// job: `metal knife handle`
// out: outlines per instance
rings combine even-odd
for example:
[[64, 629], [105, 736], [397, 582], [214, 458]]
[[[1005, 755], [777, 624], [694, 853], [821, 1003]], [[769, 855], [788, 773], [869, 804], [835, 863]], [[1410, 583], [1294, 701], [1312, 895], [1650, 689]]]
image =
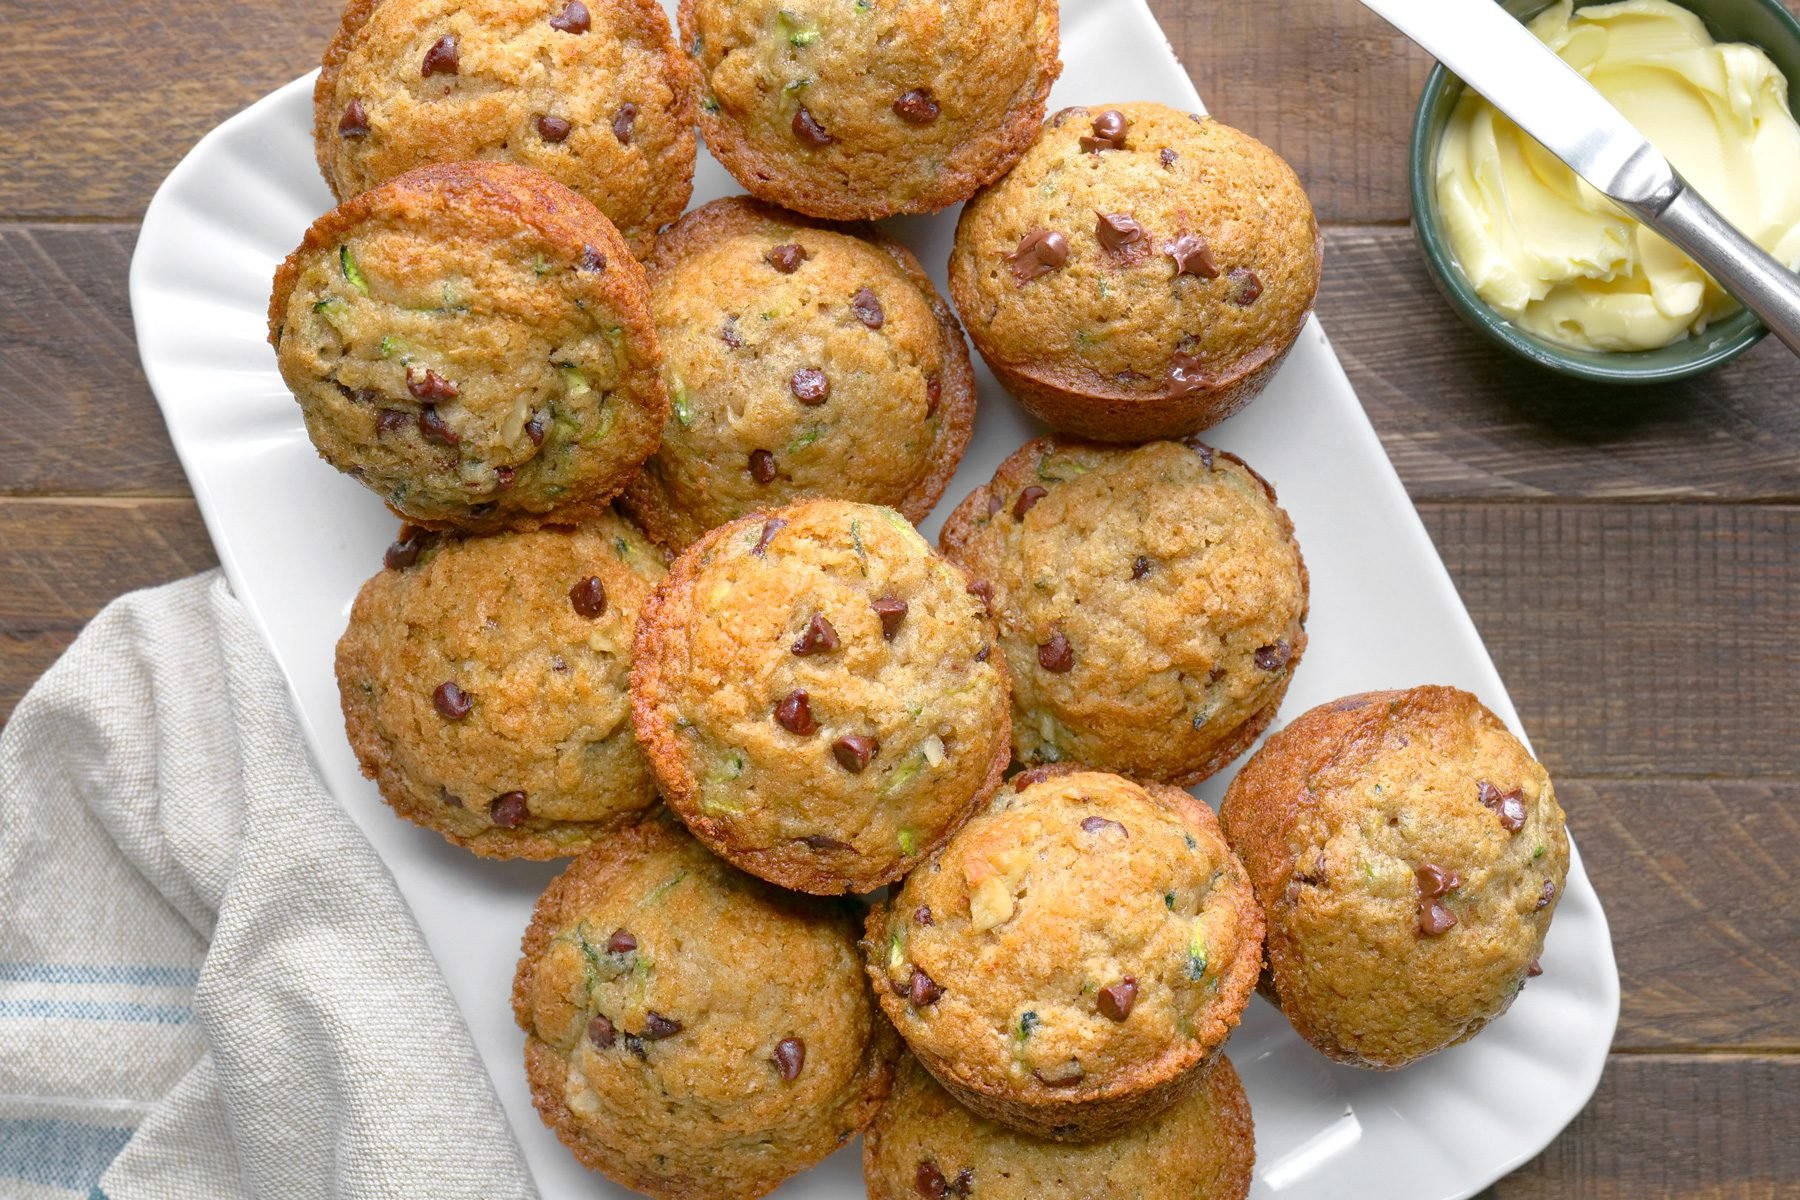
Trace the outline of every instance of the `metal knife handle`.
[[1721, 286], [1748, 308], [1793, 352], [1800, 356], [1800, 277], [1737, 230], [1690, 186], [1681, 186], [1661, 210], [1645, 205], [1626, 206], [1711, 273]]

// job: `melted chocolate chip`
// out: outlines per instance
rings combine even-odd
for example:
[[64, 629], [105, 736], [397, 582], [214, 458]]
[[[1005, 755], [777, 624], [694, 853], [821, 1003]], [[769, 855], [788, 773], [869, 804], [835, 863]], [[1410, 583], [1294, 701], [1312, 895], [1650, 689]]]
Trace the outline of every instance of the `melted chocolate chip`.
[[1080, 139], [1080, 145], [1083, 151], [1096, 153], [1107, 150], [1120, 150], [1125, 148], [1129, 122], [1121, 111], [1114, 109], [1104, 111], [1093, 119], [1091, 135], [1083, 135]]
[[1116, 830], [1122, 835], [1129, 839], [1129, 832], [1123, 824], [1117, 821], [1095, 815], [1084, 818], [1080, 826], [1083, 831], [1091, 834], [1111, 829]]
[[1148, 574], [1152, 568], [1151, 560], [1146, 556], [1140, 555], [1133, 562], [1131, 578], [1135, 581], [1140, 580]]
[[1286, 640], [1278, 640], [1276, 643], [1258, 648], [1254, 653], [1254, 663], [1260, 670], [1273, 671], [1281, 669], [1287, 665], [1291, 658], [1292, 652], [1291, 647]]
[[576, 583], [568, 593], [572, 607], [577, 614], [588, 619], [596, 619], [605, 613], [607, 605], [607, 596], [603, 582], [597, 577], [589, 576]]
[[361, 138], [369, 135], [370, 129], [366, 112], [360, 99], [353, 99], [345, 108], [337, 128], [340, 138]]
[[620, 107], [614, 115], [611, 126], [617, 140], [621, 144], [629, 145], [633, 139], [635, 121], [639, 113], [638, 105], [628, 102]]
[[777, 723], [790, 732], [804, 737], [815, 733], [818, 727], [810, 709], [809, 694], [803, 690], [795, 690], [777, 702], [774, 712]]
[[1017, 286], [1021, 286], [1064, 265], [1069, 257], [1069, 245], [1066, 236], [1054, 230], [1036, 230], [1024, 236], [1015, 251], [1006, 256]]
[[641, 1061], [647, 1061], [647, 1051], [644, 1038], [628, 1032], [623, 1035], [623, 1041], [628, 1051]]
[[1047, 494], [1047, 489], [1037, 485], [1031, 485], [1022, 490], [1012, 509], [1012, 514], [1016, 520], [1022, 521], [1027, 513]]
[[389, 545], [384, 552], [383, 562], [386, 569], [399, 570], [412, 566], [417, 560], [422, 549], [421, 535], [410, 527], [403, 529], [400, 538]]
[[1216, 278], [1220, 273], [1206, 240], [1197, 234], [1188, 233], [1182, 235], [1169, 245], [1166, 251], [1174, 262], [1176, 276], [1191, 275], [1207, 279]]
[[1429, 936], [1440, 936], [1456, 925], [1457, 920], [1454, 914], [1437, 899], [1420, 902], [1418, 925], [1420, 933]]
[[418, 416], [418, 426], [423, 437], [437, 444], [445, 446], [456, 446], [460, 440], [460, 435], [449, 425], [432, 405], [425, 405]]
[[909, 606], [906, 600], [892, 596], [883, 596], [872, 601], [872, 608], [880, 619], [885, 640], [892, 640], [900, 628], [908, 612]]
[[503, 491], [510, 489], [516, 482], [516, 469], [509, 466], [498, 466], [494, 472], [496, 489]]
[[1004, 497], [997, 491], [991, 491], [988, 497], [987, 504], [987, 513], [990, 518], [1003, 509], [1005, 505]]
[[777, 467], [773, 454], [766, 449], [755, 449], [748, 455], [748, 469], [751, 476], [757, 483], [765, 485], [775, 480], [777, 473]]
[[801, 636], [789, 647], [795, 656], [809, 656], [817, 653], [834, 651], [839, 648], [840, 640], [833, 627], [823, 614], [814, 613], [808, 622]]
[[1533, 911], [1540, 911], [1551, 903], [1556, 894], [1557, 886], [1553, 880], [1547, 880], [1542, 889]]
[[991, 651], [991, 647], [987, 645], [983, 645], [974, 656], [974, 661], [978, 663], [984, 663], [988, 661]]
[[922, 1160], [917, 1166], [914, 1179], [914, 1191], [931, 1200], [944, 1200], [947, 1193], [947, 1182], [939, 1167], [930, 1160]]
[[790, 388], [795, 398], [802, 404], [810, 407], [824, 404], [830, 398], [830, 381], [822, 370], [812, 367], [806, 367], [795, 371], [790, 380]]
[[573, 127], [568, 120], [550, 115], [544, 115], [537, 118], [535, 127], [544, 141], [552, 143], [562, 143], [569, 135]]
[[1127, 1019], [1135, 1004], [1138, 990], [1136, 980], [1130, 976], [1121, 981], [1100, 990], [1097, 996], [1097, 1008], [1102, 1015], [1116, 1022], [1122, 1022]]
[[733, 349], [741, 349], [745, 344], [740, 334], [734, 317], [728, 317], [720, 330], [720, 336], [727, 346]]
[[385, 435], [397, 433], [414, 424], [414, 416], [402, 409], [381, 409], [377, 416], [377, 435]]
[[1184, 443], [1197, 454], [1205, 468], [1209, 471], [1214, 468], [1215, 458], [1215, 449], [1209, 445], [1199, 440], [1197, 436], [1190, 436]]
[[805, 1059], [805, 1042], [797, 1037], [789, 1037], [778, 1042], [772, 1055], [772, 1060], [784, 1081], [790, 1082], [797, 1078], [803, 1068]]
[[1054, 629], [1047, 642], [1037, 645], [1037, 655], [1040, 666], [1046, 671], [1059, 674], [1070, 672], [1074, 663], [1074, 653], [1071, 645], [1061, 629]]
[[1016, 793], [1052, 777], [1055, 772], [1054, 767], [1050, 765], [1040, 765], [1020, 772], [1010, 781]]
[[588, 1024], [587, 1035], [590, 1041], [599, 1048], [604, 1049], [611, 1048], [615, 1042], [615, 1029], [610, 1019], [601, 1014], [596, 1014]]
[[1117, 252], [1141, 240], [1144, 236], [1143, 227], [1128, 214], [1096, 212], [1097, 220], [1095, 234], [1103, 248], [1110, 252]]
[[950, 1183], [947, 1189], [949, 1193], [961, 1198], [970, 1196], [973, 1186], [974, 1168], [963, 1168]]
[[1241, 307], [1247, 307], [1256, 301], [1262, 293], [1262, 287], [1259, 279], [1253, 271], [1238, 266], [1227, 273], [1227, 281], [1230, 286], [1230, 298], [1233, 303]]
[[459, 64], [458, 41], [454, 35], [443, 35], [427, 51], [423, 60], [421, 74], [422, 79], [436, 74], [458, 75]]
[[512, 791], [504, 794], [494, 799], [490, 805], [490, 817], [494, 824], [503, 828], [516, 828], [522, 825], [528, 814], [527, 795], [524, 791]]
[[609, 952], [617, 954], [624, 954], [634, 952], [638, 947], [638, 942], [634, 935], [621, 927], [614, 931], [608, 940], [606, 947]]
[[902, 93], [893, 103], [893, 111], [909, 124], [924, 125], [933, 123], [939, 117], [940, 107], [927, 89], [915, 88]]
[[1177, 152], [1170, 148], [1163, 148], [1159, 154], [1159, 160], [1163, 168], [1167, 170], [1172, 170], [1179, 157]]
[[1171, 395], [1180, 396], [1207, 389], [1211, 381], [1199, 356], [1178, 352], [1171, 356], [1165, 379], [1165, 387]]
[[853, 774], [861, 774], [878, 752], [878, 741], [873, 737], [857, 734], [851, 734], [841, 737], [832, 743], [831, 750], [837, 762], [846, 770]]
[[684, 1025], [680, 1022], [652, 1011], [647, 1013], [643, 1037], [648, 1040], [662, 1040], [682, 1032]]
[[558, 31], [574, 35], [581, 35], [587, 33], [592, 25], [589, 11], [582, 0], [571, 0], [560, 12], [549, 19], [550, 26]]
[[432, 369], [413, 366], [407, 369], [406, 380], [408, 390], [415, 398], [434, 402], [457, 398], [460, 390], [455, 383]]
[[942, 989], [918, 966], [914, 964], [908, 986], [907, 996], [910, 1004], [915, 1008], [928, 1007], [936, 1003], [942, 994]]
[[456, 809], [464, 809], [464, 803], [460, 796], [450, 792], [447, 788], [440, 786], [440, 801], [448, 807]]
[[1524, 826], [1527, 814], [1523, 799], [1522, 787], [1517, 787], [1509, 792], [1502, 793], [1494, 784], [1484, 780], [1477, 783], [1479, 801], [1497, 814], [1502, 827], [1512, 834], [1518, 833]]
[[792, 243], [785, 243], [774, 247], [765, 254], [765, 261], [781, 274], [793, 274], [811, 254], [802, 246]]
[[535, 416], [524, 424], [524, 432], [532, 442], [534, 446], [541, 446], [543, 442], [545, 433], [544, 425], [541, 418]]
[[822, 147], [832, 143], [834, 139], [810, 112], [803, 106], [797, 110], [791, 124], [795, 136], [804, 142], [814, 147]]
[[986, 614], [991, 617], [993, 612], [992, 604], [994, 591], [993, 586], [989, 581], [982, 579], [971, 581], [966, 590], [981, 600]]
[[354, 403], [361, 404], [373, 404], [381, 398], [381, 393], [374, 389], [364, 388], [352, 388], [340, 382], [336, 382], [335, 386], [344, 397]]
[[608, 261], [605, 255], [597, 248], [591, 245], [584, 245], [582, 254], [577, 264], [580, 270], [591, 273], [604, 273], [608, 265]]
[[870, 288], [864, 287], [857, 292], [851, 301], [850, 308], [861, 323], [874, 331], [882, 328], [885, 318], [883, 309], [878, 297]]
[[751, 554], [760, 557], [764, 556], [775, 535], [788, 523], [786, 519], [778, 518], [768, 518], [765, 522], [757, 543], [752, 547]]
[[433, 694], [434, 705], [441, 716], [448, 720], [462, 720], [472, 711], [472, 700], [455, 681], [447, 681], [438, 685]]
[[942, 391], [942, 379], [938, 373], [934, 372], [926, 376], [927, 405], [926, 412], [927, 419], [936, 414], [941, 403]]
[[1422, 863], [1414, 869], [1421, 895], [1428, 898], [1441, 896], [1459, 887], [1462, 881], [1458, 873], [1444, 870], [1432, 863]]
[[1539, 960], [1534, 959], [1527, 967], [1527, 978], [1534, 978], [1543, 975], [1543, 970], [1540, 964]]
[[931, 927], [934, 923], [934, 918], [929, 906], [921, 905], [913, 911], [912, 919], [915, 924], [925, 927]]

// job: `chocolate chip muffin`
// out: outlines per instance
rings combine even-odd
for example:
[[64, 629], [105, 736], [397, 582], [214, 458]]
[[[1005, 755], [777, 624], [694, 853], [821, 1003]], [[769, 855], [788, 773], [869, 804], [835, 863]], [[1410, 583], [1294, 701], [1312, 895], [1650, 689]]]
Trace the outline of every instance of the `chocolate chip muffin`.
[[864, 1171], [870, 1200], [977, 1198], [984, 1200], [1044, 1200], [1051, 1197], [1078, 1197], [1082, 1200], [1241, 1200], [1248, 1195], [1255, 1153], [1251, 1113], [1240, 1079], [1228, 1059], [1220, 1055], [1194, 1091], [1162, 1113], [1107, 1140], [1074, 1145], [1038, 1140], [987, 1120], [956, 1103], [909, 1055], [897, 1071], [893, 1092], [864, 1137]]
[[348, 737], [363, 769], [397, 813], [485, 857], [539, 859], [574, 854], [656, 803], [655, 784], [629, 724], [629, 656], [637, 611], [664, 573], [661, 553], [623, 519], [609, 513], [572, 527], [464, 538], [407, 531], [388, 551], [386, 569], [362, 586], [336, 654], [336, 670]]
[[991, 586], [1002, 646], [1014, 679], [1013, 747], [1021, 763], [1074, 761], [1140, 778], [1192, 785], [1240, 755], [1271, 722], [1304, 649], [1309, 579], [1289, 520], [1267, 482], [1236, 457], [1193, 440], [1124, 448], [1053, 436], [1028, 443], [1001, 465], [993, 481], [967, 497], [943, 528], [943, 553]]
[[945, 840], [997, 788], [1010, 755], [1008, 679], [982, 603], [959, 568], [936, 556], [908, 522], [892, 509], [819, 498], [747, 517], [714, 530], [684, 551], [643, 609], [637, 632], [632, 682], [633, 720], [667, 802], [705, 844], [745, 870], [787, 887], [820, 894], [866, 892], [894, 880]]
[[1147, 102], [1058, 112], [1012, 172], [972, 200], [961, 214], [950, 264], [950, 292], [976, 346], [1002, 383], [1033, 413], [1062, 431], [1110, 441], [1178, 437], [1220, 422], [1263, 389], [1299, 335], [1319, 288], [1322, 240], [1309, 202], [1290, 166], [1262, 143], [1217, 121]]
[[689, 214], [660, 238], [648, 264], [666, 381], [674, 401], [660, 448], [627, 491], [625, 500], [653, 537], [677, 551], [723, 521], [802, 497], [824, 495], [893, 506], [913, 521], [923, 518], [940, 497], [969, 440], [975, 404], [973, 375], [960, 327], [909, 250], [870, 228], [831, 228], [745, 198], [718, 200]]
[[1034, 1136], [1076, 1142], [1113, 1136], [1169, 1107], [1204, 1081], [1203, 1070], [1238, 1022], [1260, 971], [1263, 922], [1244, 869], [1226, 844], [1210, 809], [1180, 789], [1066, 765], [1025, 770], [869, 915], [863, 947], [882, 1007], [923, 1065], [959, 1100], [982, 1115]]
[[1296, 1030], [1323, 1053], [1341, 1063], [1395, 1069], [1472, 1037], [1507, 1008], [1536, 967], [1567, 874], [1570, 850], [1562, 813], [1545, 770], [1493, 714], [1466, 691], [1436, 686], [1354, 695], [1311, 710], [1274, 735], [1234, 780], [1223, 802], [1222, 821], [1267, 913], [1269, 985]]
[[658, 228], [679, 216], [690, 196], [696, 153], [692, 67], [675, 42], [667, 17], [655, 0], [350, 0], [314, 88], [315, 146], [322, 173], [341, 201], [422, 165], [500, 159], [542, 171], [586, 197], [612, 220], [635, 252], [646, 251]]
[[814, 216], [844, 221], [935, 211], [962, 200], [1006, 172], [1035, 137], [1050, 86], [1059, 73], [1057, 4], [1052, 0], [944, 0], [929, 5], [866, 0], [681, 0], [680, 33], [700, 76], [700, 126], [708, 146], [741, 185], [760, 198]]
[[268, 325], [282, 376], [300, 403], [308, 432], [322, 457], [379, 493], [395, 513], [420, 527], [485, 531], [575, 519], [600, 511], [656, 447], [668, 408], [645, 276], [608, 220], [579, 196], [540, 173], [503, 163], [465, 163], [413, 171], [354, 198], [319, 219], [276, 275]]
[[581, 1162], [638, 1192], [670, 1200], [737, 1200], [765, 1195], [787, 1177], [816, 1164], [867, 1124], [889, 1088], [897, 1045], [876, 1010], [856, 961], [853, 917], [843, 903], [784, 894], [712, 857], [667, 816], [637, 825], [579, 858], [542, 895], [525, 938], [513, 990], [514, 1014], [526, 1037], [525, 1064], [538, 1113]]

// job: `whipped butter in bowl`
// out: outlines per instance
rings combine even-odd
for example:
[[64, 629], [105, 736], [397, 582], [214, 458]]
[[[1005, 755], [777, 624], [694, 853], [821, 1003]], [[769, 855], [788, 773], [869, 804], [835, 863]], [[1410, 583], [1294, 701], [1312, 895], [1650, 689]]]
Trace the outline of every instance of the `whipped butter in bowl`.
[[[1439, 69], [1432, 77], [1415, 134], [1414, 195], [1420, 238], [1450, 297], [1489, 332], [1538, 361], [1593, 378], [1627, 379], [1634, 363], [1659, 364], [1648, 377], [1671, 379], [1717, 363], [1754, 341], [1761, 327], [1695, 263], [1583, 181], [1473, 90], [1463, 88]], [[1790, 108], [1789, 79], [1762, 46], [1709, 32], [1721, 8], [1768, 9], [1770, 4], [1692, 0], [1695, 11], [1667, 0], [1629, 0], [1578, 7], [1560, 0], [1531, 18], [1529, 29], [1616, 106], [1727, 219], [1787, 266], [1800, 266], [1800, 129]], [[1778, 10], [1775, 30], [1795, 39], [1778, 47], [1790, 61], [1800, 50], [1792, 16]], [[1515, 14], [1537, 7], [1507, 3]]]

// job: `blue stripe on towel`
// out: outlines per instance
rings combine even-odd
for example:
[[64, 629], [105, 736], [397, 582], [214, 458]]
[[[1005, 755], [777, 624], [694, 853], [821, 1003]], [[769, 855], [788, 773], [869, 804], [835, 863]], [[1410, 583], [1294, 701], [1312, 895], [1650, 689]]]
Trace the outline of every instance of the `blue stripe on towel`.
[[132, 1136], [132, 1129], [86, 1125], [60, 1120], [34, 1119], [0, 1119], [0, 1177], [22, 1180], [49, 1187], [99, 1194], [98, 1180]]
[[198, 980], [198, 970], [171, 966], [31, 963], [0, 962], [0, 982], [87, 985], [121, 985], [142, 987], [194, 988]]
[[129, 1002], [28, 999], [0, 1000], [0, 1019], [18, 1019], [85, 1020], [166, 1025], [184, 1025], [192, 1023], [194, 1017], [191, 1009], [184, 1006], [144, 1004]]

